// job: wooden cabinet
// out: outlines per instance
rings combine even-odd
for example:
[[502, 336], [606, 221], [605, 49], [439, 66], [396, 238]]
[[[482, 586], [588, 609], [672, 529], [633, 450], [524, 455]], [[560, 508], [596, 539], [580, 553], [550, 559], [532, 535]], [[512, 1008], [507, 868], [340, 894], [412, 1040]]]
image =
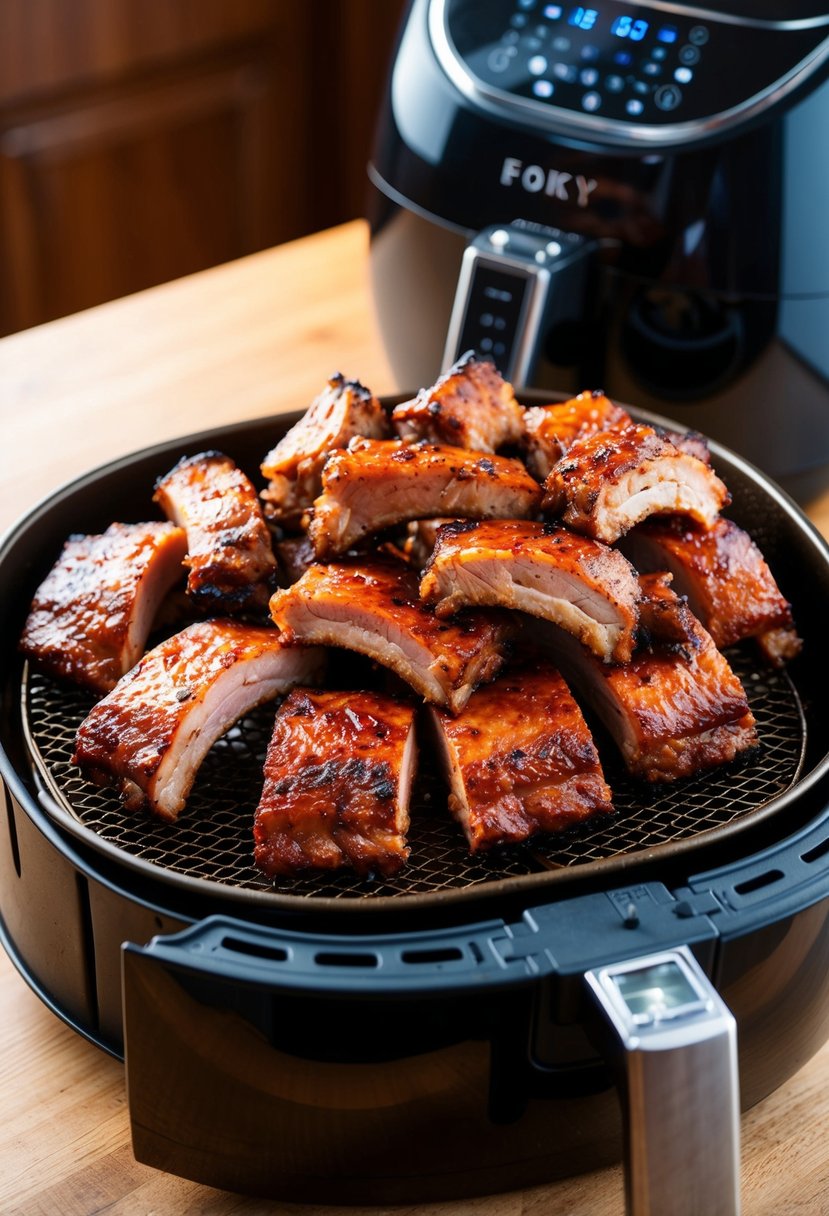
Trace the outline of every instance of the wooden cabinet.
[[361, 212], [370, 134], [402, 5], [394, 0], [320, 0], [310, 5], [268, 0], [2, 0], [0, 18], [0, 332], [10, 332], [221, 262], [353, 217]]

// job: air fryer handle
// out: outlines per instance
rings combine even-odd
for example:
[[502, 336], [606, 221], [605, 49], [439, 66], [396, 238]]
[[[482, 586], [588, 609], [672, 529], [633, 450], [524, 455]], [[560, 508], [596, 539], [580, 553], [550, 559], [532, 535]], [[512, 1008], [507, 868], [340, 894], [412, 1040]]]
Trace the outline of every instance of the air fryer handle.
[[626, 1148], [625, 1175], [627, 1216], [739, 1216], [739, 1094], [735, 1020], [686, 946], [586, 973], [586, 981], [599, 1013], [606, 1055], [616, 1067], [625, 1125]]
[[476, 235], [464, 252], [444, 350], [443, 368], [447, 368], [469, 349], [493, 361], [508, 381], [524, 386], [532, 384], [539, 360], [545, 356], [572, 368], [582, 363], [586, 319], [591, 313], [590, 291], [598, 243], [577, 234], [518, 220], [513, 224], [489, 227]]

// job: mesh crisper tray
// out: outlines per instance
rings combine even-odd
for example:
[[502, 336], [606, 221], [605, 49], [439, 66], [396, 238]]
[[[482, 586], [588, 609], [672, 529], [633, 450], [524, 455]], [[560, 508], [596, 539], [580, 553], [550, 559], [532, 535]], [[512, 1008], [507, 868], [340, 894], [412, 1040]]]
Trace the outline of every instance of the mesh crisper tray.
[[273, 705], [261, 708], [242, 721], [210, 751], [201, 768], [184, 813], [174, 825], [124, 811], [116, 794], [86, 782], [71, 762], [75, 731], [94, 703], [88, 695], [31, 672], [24, 677], [23, 698], [31, 751], [45, 783], [67, 814], [123, 852], [167, 871], [238, 888], [300, 897], [361, 899], [393, 895], [434, 894], [517, 876], [581, 866], [682, 841], [755, 813], [792, 786], [798, 777], [805, 746], [804, 721], [798, 695], [785, 671], [759, 670], [749, 652], [735, 649], [728, 657], [746, 689], [758, 726], [761, 750], [741, 764], [671, 785], [649, 786], [626, 777], [607, 747], [601, 747], [605, 774], [612, 788], [616, 813], [568, 833], [498, 850], [479, 859], [469, 858], [461, 831], [447, 813], [445, 791], [427, 753], [421, 755], [420, 772], [412, 806], [410, 863], [393, 879], [368, 881], [349, 874], [303, 876], [271, 883], [252, 864], [252, 818], [262, 788], [262, 768], [276, 710]]

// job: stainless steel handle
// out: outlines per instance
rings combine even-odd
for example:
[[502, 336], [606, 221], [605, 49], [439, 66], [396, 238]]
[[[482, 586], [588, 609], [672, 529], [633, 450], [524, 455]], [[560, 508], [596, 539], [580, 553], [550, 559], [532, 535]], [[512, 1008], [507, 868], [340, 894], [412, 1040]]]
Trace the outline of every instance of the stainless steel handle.
[[616, 1067], [624, 1115], [626, 1138], [626, 1197], [628, 1216], [739, 1216], [739, 1092], [735, 1020], [686, 946], [588, 972], [584, 979], [602, 1017], [608, 1055]]

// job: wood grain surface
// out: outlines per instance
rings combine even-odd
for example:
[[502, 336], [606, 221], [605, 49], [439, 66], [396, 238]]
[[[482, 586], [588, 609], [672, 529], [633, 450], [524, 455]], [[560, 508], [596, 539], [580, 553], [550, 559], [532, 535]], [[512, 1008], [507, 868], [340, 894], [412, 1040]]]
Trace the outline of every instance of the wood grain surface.
[[[161, 439], [237, 420], [303, 407], [333, 369], [359, 376], [380, 394], [396, 390], [372, 317], [367, 279], [365, 227], [355, 223], [0, 341], [0, 531], [59, 484], [105, 461]], [[6, 1216], [90, 1216], [94, 1213], [172, 1216], [266, 1213], [296, 1216], [309, 1212], [374, 1216], [393, 1211], [410, 1216], [618, 1216], [623, 1210], [621, 1169], [606, 1169], [549, 1186], [465, 1202], [389, 1208], [324, 1208], [250, 1200], [177, 1179], [136, 1163], [131, 1152], [122, 1066], [79, 1038], [44, 1007], [1, 954], [0, 959], [0, 1211]], [[829, 1045], [786, 1084], [743, 1118], [743, 1191], [745, 1216], [818, 1216], [829, 1211]], [[812, 517], [829, 536], [829, 492], [808, 505]]]

